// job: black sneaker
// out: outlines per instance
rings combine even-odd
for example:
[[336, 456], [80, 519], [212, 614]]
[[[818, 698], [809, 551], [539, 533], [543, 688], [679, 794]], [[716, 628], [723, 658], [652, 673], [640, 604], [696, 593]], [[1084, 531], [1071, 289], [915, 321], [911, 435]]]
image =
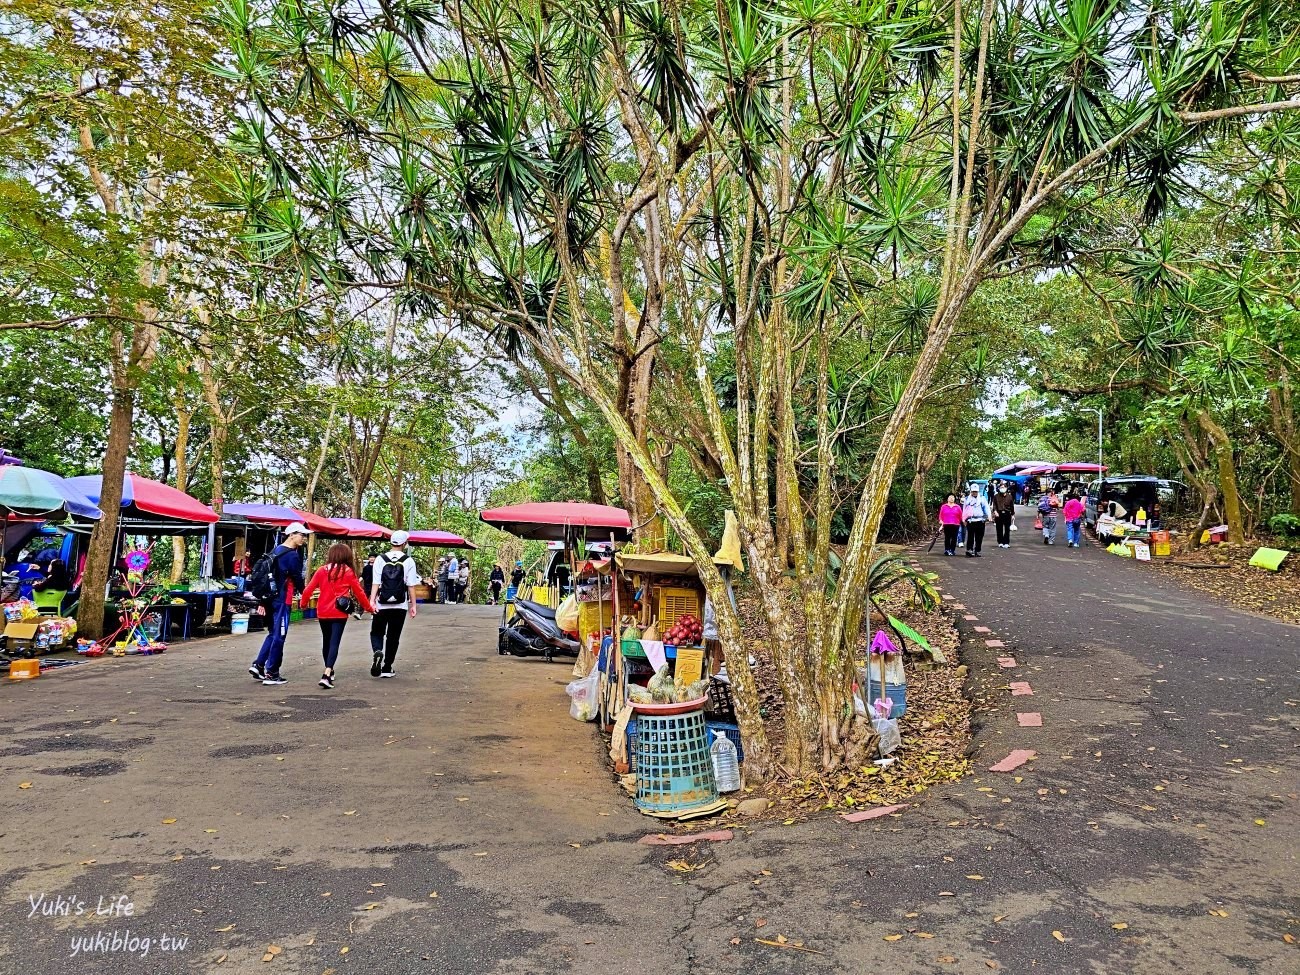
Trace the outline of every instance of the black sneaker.
[[277, 674], [268, 674], [261, 683], [265, 686], [275, 686], [287, 684], [288, 680]]
[[372, 665], [370, 669], [370, 675], [373, 677], [380, 677], [383, 663], [383, 655], [382, 651], [373, 651]]
[[380, 676], [382, 678], [395, 678], [395, 672], [390, 668], [385, 668], [381, 671]]
[[260, 681], [264, 680], [267, 676], [264, 670], [255, 663], [248, 668], [248, 672], [255, 680]]
[[332, 676], [328, 674], [323, 674], [318, 683], [321, 688], [326, 689], [332, 689], [334, 685], [333, 684]]

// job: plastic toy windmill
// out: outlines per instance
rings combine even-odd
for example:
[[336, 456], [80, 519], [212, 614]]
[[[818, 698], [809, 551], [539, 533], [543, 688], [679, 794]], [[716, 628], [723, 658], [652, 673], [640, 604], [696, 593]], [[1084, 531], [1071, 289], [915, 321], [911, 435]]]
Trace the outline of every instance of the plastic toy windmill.
[[885, 631], [881, 629], [876, 631], [870, 645], [870, 653], [878, 657], [880, 664], [880, 698], [873, 702], [873, 709], [879, 718], [888, 718], [892, 708], [892, 703], [887, 694], [886, 671], [886, 663], [889, 655], [900, 653], [899, 649], [893, 642]]
[[151, 562], [151, 546], [132, 548], [124, 556], [123, 561], [127, 570], [126, 581], [127, 597], [118, 602], [120, 625], [113, 633], [97, 642], [98, 653], [103, 653], [113, 646], [115, 655], [127, 652], [127, 647], [135, 647], [132, 653], [156, 653], [166, 650], [166, 643], [151, 639], [144, 626], [151, 604], [161, 588], [147, 583], [145, 575]]

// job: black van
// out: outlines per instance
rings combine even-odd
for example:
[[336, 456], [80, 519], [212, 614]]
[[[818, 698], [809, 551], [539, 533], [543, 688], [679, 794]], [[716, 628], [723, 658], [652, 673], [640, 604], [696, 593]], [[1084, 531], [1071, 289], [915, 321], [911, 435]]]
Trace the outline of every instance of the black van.
[[1150, 514], [1154, 512], [1159, 499], [1160, 481], [1155, 476], [1137, 475], [1122, 475], [1093, 481], [1089, 486], [1085, 503], [1085, 520], [1088, 525], [1095, 526], [1099, 514], [1113, 513], [1111, 507], [1112, 501], [1123, 507], [1126, 517], [1131, 519], [1141, 507]]

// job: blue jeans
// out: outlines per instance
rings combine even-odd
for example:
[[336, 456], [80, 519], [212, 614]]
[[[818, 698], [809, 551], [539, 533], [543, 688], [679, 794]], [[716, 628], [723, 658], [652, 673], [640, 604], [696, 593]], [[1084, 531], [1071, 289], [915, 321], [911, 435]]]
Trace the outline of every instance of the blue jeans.
[[1067, 542], [1076, 545], [1081, 545], [1081, 532], [1082, 522], [1078, 519], [1066, 521], [1066, 526]]
[[271, 610], [268, 626], [268, 632], [255, 663], [269, 674], [278, 675], [283, 657], [284, 647], [290, 620], [291, 606], [285, 602], [278, 602]]
[[1057, 518], [1056, 514], [1042, 514], [1043, 535], [1046, 540], [1054, 541], [1056, 532]]

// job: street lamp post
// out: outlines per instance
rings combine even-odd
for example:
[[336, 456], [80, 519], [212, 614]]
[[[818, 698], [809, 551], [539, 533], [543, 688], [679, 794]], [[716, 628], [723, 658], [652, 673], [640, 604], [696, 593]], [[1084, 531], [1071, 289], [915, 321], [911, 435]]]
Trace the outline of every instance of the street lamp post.
[[1098, 469], [1097, 473], [1100, 480], [1104, 477], [1102, 469], [1103, 463], [1103, 411], [1098, 408], [1088, 408], [1084, 407], [1080, 410], [1097, 413], [1098, 419], [1098, 438], [1097, 445]]

